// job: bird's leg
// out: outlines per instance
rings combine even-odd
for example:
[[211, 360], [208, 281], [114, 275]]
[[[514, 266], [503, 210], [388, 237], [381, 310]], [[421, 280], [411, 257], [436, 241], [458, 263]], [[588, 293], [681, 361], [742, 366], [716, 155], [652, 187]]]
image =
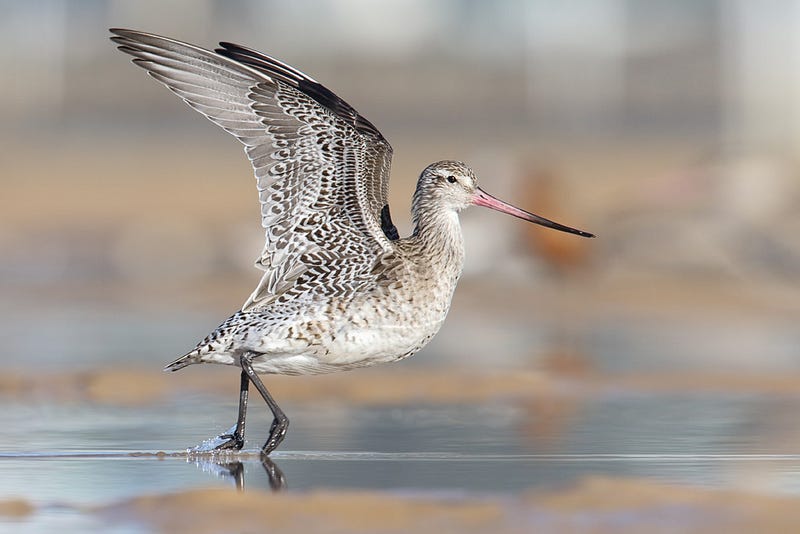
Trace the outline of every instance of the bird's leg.
[[270, 433], [268, 439], [262, 447], [262, 457], [270, 454], [283, 440], [289, 427], [289, 420], [277, 404], [260, 379], [253, 369], [251, 361], [252, 356], [248, 353], [242, 355], [240, 359], [242, 368], [261, 395], [272, 412], [274, 418], [270, 429]]
[[243, 369], [240, 379], [240, 393], [238, 415], [235, 427], [230, 431], [217, 437], [216, 440], [220, 441], [224, 440], [223, 442], [215, 446], [213, 450], [229, 450], [227, 449], [241, 450], [244, 445], [245, 422], [250, 380], [248, 374]]

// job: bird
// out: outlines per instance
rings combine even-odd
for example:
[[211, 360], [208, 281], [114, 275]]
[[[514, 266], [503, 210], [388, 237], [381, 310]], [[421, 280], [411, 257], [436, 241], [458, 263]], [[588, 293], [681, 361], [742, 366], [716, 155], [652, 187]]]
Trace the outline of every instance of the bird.
[[242, 307], [187, 353], [166, 366], [165, 371], [176, 371], [192, 364], [207, 363], [230, 365], [240, 369], [239, 404], [236, 424], [195, 450], [239, 452], [245, 444], [245, 423], [250, 383], [256, 388], [274, 417], [260, 455], [266, 457], [282, 443], [290, 421], [262, 382], [260, 374], [305, 375], [349, 370], [404, 359], [420, 351], [442, 327], [464, 265], [464, 248], [458, 213], [472, 205], [490, 208], [547, 227], [589, 238], [595, 235], [552, 221], [510, 205], [479, 188], [475, 172], [463, 162], [446, 160], [427, 165], [419, 175], [411, 206], [413, 232], [402, 239], [392, 221], [387, 198], [393, 148], [376, 127], [331, 90], [291, 66], [255, 50], [225, 41], [212, 51], [171, 38], [129, 29], [111, 28], [111, 40], [140, 67], [193, 108], [241, 142], [256, 177], [265, 245], [255, 264], [264, 274]]

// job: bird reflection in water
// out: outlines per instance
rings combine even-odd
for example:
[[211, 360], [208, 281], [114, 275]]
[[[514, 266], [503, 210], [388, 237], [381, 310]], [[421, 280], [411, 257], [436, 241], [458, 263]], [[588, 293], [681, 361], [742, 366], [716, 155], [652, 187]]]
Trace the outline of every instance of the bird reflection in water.
[[[233, 459], [229, 456], [214, 456], [195, 457], [195, 464], [204, 471], [215, 473], [222, 478], [229, 479], [233, 481], [238, 491], [244, 491], [245, 487], [245, 465], [241, 460]], [[259, 462], [266, 474], [269, 486], [274, 491], [281, 491], [287, 489], [287, 484], [286, 479], [282, 471], [275, 462], [265, 455], [260, 455]]]

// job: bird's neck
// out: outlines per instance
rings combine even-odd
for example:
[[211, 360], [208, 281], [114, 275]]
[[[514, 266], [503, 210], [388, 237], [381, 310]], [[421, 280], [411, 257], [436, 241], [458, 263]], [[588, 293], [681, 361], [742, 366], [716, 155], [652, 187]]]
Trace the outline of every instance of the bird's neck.
[[415, 198], [412, 207], [412, 218], [414, 225], [414, 232], [412, 238], [416, 241], [421, 253], [427, 257], [428, 261], [447, 271], [452, 271], [456, 278], [460, 275], [463, 266], [464, 254], [464, 246], [462, 233], [457, 211], [437, 205], [426, 204], [423, 200]]

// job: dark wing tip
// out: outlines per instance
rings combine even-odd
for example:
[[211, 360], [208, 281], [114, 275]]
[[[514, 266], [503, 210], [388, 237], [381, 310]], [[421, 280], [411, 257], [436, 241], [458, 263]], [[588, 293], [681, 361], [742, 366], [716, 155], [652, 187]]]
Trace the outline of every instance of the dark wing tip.
[[[122, 28], [109, 28], [109, 32], [115, 35], [123, 38], [128, 37], [139, 35], [147, 35], [146, 33], [135, 30], [128, 29]], [[111, 37], [112, 40], [119, 38], [117, 37]]]
[[[291, 86], [305, 94], [362, 133], [372, 136], [388, 145], [384, 137], [376, 127], [339, 96], [312, 78], [291, 66], [255, 50], [233, 43], [224, 41], [219, 43], [220, 47], [215, 49], [215, 53], [254, 69]], [[108, 29], [114, 35], [109, 38], [119, 45], [124, 45], [138, 36], [149, 36], [153, 34], [117, 27]]]
[[216, 53], [255, 69], [297, 89], [330, 111], [360, 132], [370, 135], [382, 141], [388, 145], [380, 131], [369, 121], [360, 114], [350, 105], [332, 91], [304, 73], [276, 59], [252, 49], [236, 44], [224, 41], [219, 43], [220, 48], [214, 49]]

